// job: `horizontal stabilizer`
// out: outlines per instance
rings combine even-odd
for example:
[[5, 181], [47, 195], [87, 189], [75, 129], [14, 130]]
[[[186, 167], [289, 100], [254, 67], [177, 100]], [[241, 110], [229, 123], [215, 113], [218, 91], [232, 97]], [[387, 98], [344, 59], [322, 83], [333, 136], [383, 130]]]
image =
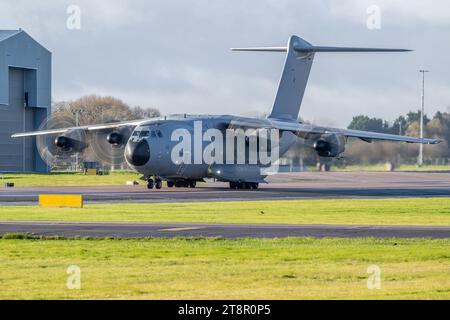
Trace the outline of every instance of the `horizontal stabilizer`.
[[232, 51], [277, 52], [286, 52], [286, 58], [272, 110], [268, 118], [291, 120], [297, 120], [311, 68], [314, 59], [315, 53], [338, 53], [342, 52], [353, 53], [359, 52], [364, 53], [373, 52], [377, 53], [388, 52], [402, 52], [413, 51], [408, 49], [376, 48], [344, 47], [326, 46], [316, 46], [297, 36], [294, 35], [290, 37], [286, 46], [256, 47], [249, 47], [231, 48]]
[[270, 52], [287, 52], [287, 47], [250, 47], [246, 48], [232, 48], [229, 50], [234, 51], [251, 51]]
[[[408, 52], [413, 51], [408, 49], [402, 49], [380, 48], [368, 48], [346, 47], [338, 47], [316, 46], [294, 46], [294, 50], [298, 52]], [[249, 47], [247, 48], [231, 48], [232, 51], [242, 51], [265, 52], [287, 52], [287, 47]]]
[[405, 49], [399, 49], [379, 48], [368, 48], [346, 47], [337, 47], [315, 46], [305, 47], [301, 46], [294, 46], [294, 50], [300, 52], [406, 52], [411, 51], [413, 50]]

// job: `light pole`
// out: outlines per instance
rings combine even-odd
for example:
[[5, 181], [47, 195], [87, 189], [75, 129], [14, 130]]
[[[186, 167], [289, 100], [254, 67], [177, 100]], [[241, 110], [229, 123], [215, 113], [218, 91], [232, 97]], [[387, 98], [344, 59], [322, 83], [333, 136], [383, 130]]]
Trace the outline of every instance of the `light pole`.
[[[75, 116], [75, 126], [78, 127], [79, 125], [79, 115], [84, 111], [81, 109], [74, 109], [76, 110], [72, 110], [72, 112]], [[75, 170], [78, 170], [79, 162], [78, 152], [76, 152], [75, 155], [76, 164], [75, 166]]]
[[[423, 138], [423, 127], [424, 123], [423, 122], [424, 116], [424, 112], [425, 92], [425, 73], [429, 73], [429, 70], [422, 70], [424, 69], [418, 71], [422, 73], [422, 89], [421, 104], [420, 123], [420, 138]], [[422, 142], [419, 146], [418, 166], [422, 166], [423, 164], [423, 146]]]

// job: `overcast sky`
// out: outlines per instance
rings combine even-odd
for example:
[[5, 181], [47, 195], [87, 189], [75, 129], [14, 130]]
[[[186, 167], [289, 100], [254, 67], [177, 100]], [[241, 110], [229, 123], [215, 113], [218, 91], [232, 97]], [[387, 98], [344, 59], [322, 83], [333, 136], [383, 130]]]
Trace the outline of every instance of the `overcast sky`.
[[[415, 49], [413, 53], [365, 54], [317, 54], [314, 63], [300, 115], [319, 124], [347, 126], [353, 115], [366, 114], [391, 120], [420, 106], [420, 67], [432, 70], [427, 76], [427, 113], [433, 115], [437, 110], [450, 111], [450, 1], [446, 0], [335, 0], [173, 0], [135, 0], [131, 1], [111, 0], [52, 1], [14, 0], [0, 0], [0, 29], [23, 29], [53, 52], [53, 97], [56, 101], [73, 99], [85, 94], [113, 95], [132, 105], [159, 108], [163, 114], [178, 113], [247, 114], [255, 112], [268, 112], [272, 105], [284, 59], [283, 53], [231, 53], [228, 48], [235, 46], [285, 45], [289, 35], [295, 34], [314, 44], [320, 45], [397, 47]], [[67, 29], [67, 10], [70, 5], [77, 5], [81, 11], [81, 29]], [[380, 10], [380, 29], [373, 29], [378, 25], [377, 12], [367, 9], [375, 4]]]

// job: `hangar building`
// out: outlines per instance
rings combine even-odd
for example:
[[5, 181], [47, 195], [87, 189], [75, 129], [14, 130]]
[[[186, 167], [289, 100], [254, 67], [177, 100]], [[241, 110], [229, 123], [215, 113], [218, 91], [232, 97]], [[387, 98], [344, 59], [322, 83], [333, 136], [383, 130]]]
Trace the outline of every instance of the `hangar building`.
[[11, 139], [10, 134], [17, 132], [37, 130], [42, 121], [50, 114], [51, 102], [51, 52], [37, 42], [22, 30], [0, 30], [0, 172], [47, 172], [47, 165], [40, 157], [34, 137]]

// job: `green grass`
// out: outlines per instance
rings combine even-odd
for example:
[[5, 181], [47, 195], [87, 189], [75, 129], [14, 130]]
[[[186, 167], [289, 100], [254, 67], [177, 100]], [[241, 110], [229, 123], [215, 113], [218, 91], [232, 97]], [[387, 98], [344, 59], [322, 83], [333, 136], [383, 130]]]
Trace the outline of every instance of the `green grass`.
[[94, 176], [90, 175], [85, 175], [81, 172], [59, 172], [44, 174], [28, 174], [16, 173], [6, 174], [0, 173], [0, 181], [2, 185], [7, 182], [13, 182], [17, 186], [21, 187], [26, 186], [73, 186], [116, 185], [124, 185], [129, 180], [138, 180], [141, 175], [139, 173], [128, 171], [114, 171], [107, 175]]
[[[450, 299], [450, 240], [388, 239], [327, 239], [289, 238], [285, 239], [246, 239], [232, 240], [210, 239], [161, 239], [113, 240], [0, 240], [0, 299], [145, 299], [320, 299], [392, 299], [396, 298], [415, 299]], [[67, 268], [72, 265], [81, 267], [81, 290], [67, 290]], [[375, 263], [381, 270], [381, 289], [371, 290], [367, 288], [367, 268]]]
[[398, 169], [398, 171], [450, 171], [450, 165], [425, 165], [421, 167], [419, 167], [416, 165], [401, 165]]
[[[379, 164], [377, 165], [352, 165], [343, 167], [339, 167], [333, 166], [331, 171], [346, 171], [350, 172], [357, 171], [387, 171], [387, 164]], [[416, 171], [420, 172], [433, 171], [450, 171], [450, 165], [427, 165], [420, 167], [413, 165], [409, 165], [403, 164], [399, 166], [401, 167], [395, 168], [395, 171]]]
[[311, 200], [267, 201], [192, 203], [106, 204], [97, 204], [87, 205], [83, 208], [44, 208], [36, 206], [6, 206], [0, 207], [0, 220], [50, 220], [81, 221], [178, 222], [255, 223], [308, 224], [359, 224], [390, 225], [450, 225], [450, 198], [408, 198], [406, 199], [369, 199]]

